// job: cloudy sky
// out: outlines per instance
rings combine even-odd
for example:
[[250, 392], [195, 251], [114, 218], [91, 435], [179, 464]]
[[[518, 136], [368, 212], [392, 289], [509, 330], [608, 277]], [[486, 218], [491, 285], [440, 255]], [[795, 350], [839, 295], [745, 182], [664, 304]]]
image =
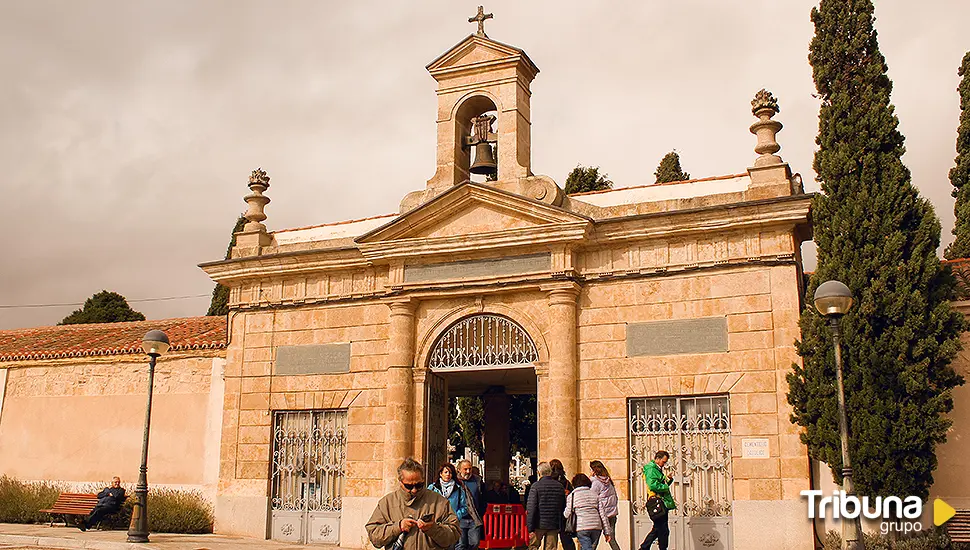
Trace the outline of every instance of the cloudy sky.
[[[423, 187], [435, 170], [435, 83], [423, 67], [476, 29], [465, 20], [476, 12], [477, 1], [380, 2], [161, 0], [130, 1], [8, 0], [0, 3], [0, 164], [3, 168], [4, 253], [0, 275], [0, 329], [54, 324], [75, 307], [8, 307], [81, 302], [103, 288], [121, 293], [150, 318], [204, 315], [212, 283], [196, 264], [222, 257], [252, 169], [262, 166], [272, 178], [266, 225], [272, 230], [396, 212], [402, 195]], [[575, 164], [599, 165], [619, 187], [650, 183], [660, 157], [675, 148], [693, 178], [743, 172], [755, 159], [749, 100], [764, 86], [781, 102], [781, 154], [812, 190], [818, 189], [811, 167], [818, 108], [806, 52], [812, 35], [811, 0], [541, 1], [498, 0], [484, 7], [496, 17], [485, 24], [489, 37], [525, 49], [541, 71], [533, 84], [532, 169], [561, 183]], [[954, 214], [947, 173], [953, 162], [958, 109], [956, 68], [970, 45], [970, 2], [963, 0], [879, 0], [876, 26], [894, 85], [893, 101], [908, 143], [905, 160], [920, 191], [934, 203], [949, 243]]]

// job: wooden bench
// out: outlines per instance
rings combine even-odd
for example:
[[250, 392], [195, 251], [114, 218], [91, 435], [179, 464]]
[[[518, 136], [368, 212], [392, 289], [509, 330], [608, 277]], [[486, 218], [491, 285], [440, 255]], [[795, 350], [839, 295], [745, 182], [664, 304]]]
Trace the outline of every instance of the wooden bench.
[[61, 493], [54, 504], [50, 509], [40, 510], [42, 512], [50, 514], [50, 526], [53, 526], [55, 516], [60, 515], [65, 517], [65, 523], [68, 523], [68, 516], [85, 516], [89, 515], [97, 504], [98, 498], [96, 494], [73, 493]]

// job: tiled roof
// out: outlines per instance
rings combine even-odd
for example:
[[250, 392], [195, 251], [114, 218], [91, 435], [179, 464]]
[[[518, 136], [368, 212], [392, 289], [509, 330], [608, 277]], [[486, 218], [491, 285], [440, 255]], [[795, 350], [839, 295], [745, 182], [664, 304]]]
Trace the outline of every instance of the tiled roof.
[[140, 341], [149, 330], [156, 329], [164, 331], [170, 339], [172, 351], [199, 349], [216, 349], [225, 348], [227, 344], [227, 318], [223, 316], [198, 317], [100, 324], [81, 324], [0, 331], [0, 362], [10, 361], [125, 354], [143, 354]]

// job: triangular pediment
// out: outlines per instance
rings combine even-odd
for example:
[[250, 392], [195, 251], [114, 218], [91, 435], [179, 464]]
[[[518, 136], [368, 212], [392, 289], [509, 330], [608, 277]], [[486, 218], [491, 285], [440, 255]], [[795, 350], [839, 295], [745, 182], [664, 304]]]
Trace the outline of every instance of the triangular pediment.
[[463, 182], [421, 206], [355, 239], [362, 244], [393, 241], [423, 239], [432, 241], [465, 236], [479, 237], [490, 234], [504, 234], [547, 228], [551, 230], [558, 227], [585, 227], [593, 224], [591, 219], [554, 206], [484, 185]]
[[426, 68], [433, 75], [439, 72], [464, 67], [472, 67], [502, 61], [514, 61], [523, 60], [535, 73], [539, 71], [523, 50], [502, 43], [473, 33], [430, 63]]

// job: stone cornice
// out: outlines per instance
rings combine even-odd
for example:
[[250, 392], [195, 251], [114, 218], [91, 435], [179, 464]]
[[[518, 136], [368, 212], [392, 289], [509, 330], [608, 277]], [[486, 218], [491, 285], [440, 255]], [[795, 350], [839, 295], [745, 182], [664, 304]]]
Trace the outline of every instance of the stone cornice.
[[422, 232], [438, 224], [448, 215], [458, 213], [470, 206], [479, 204], [497, 208], [532, 221], [537, 225], [566, 224], [573, 222], [591, 223], [592, 219], [570, 211], [487, 185], [469, 182], [465, 182], [450, 189], [418, 207], [403, 214], [387, 223], [360, 236], [354, 240], [359, 243], [372, 243], [412, 237], [423, 237]]
[[438, 256], [449, 256], [474, 252], [501, 249], [514, 253], [514, 249], [544, 244], [580, 242], [585, 239], [592, 225], [591, 222], [583, 221], [504, 230], [467, 235], [442, 236], [442, 237], [402, 239], [372, 243], [359, 243], [360, 251], [369, 261], [379, 263], [393, 259]]
[[597, 220], [596, 228], [590, 239], [590, 244], [600, 244], [623, 241], [672, 237], [739, 229], [749, 226], [794, 226], [808, 223], [812, 194], [721, 205], [685, 210], [651, 213], [612, 219]]
[[[463, 254], [481, 251], [501, 249], [509, 250], [541, 244], [560, 244], [580, 242], [586, 239], [594, 224], [590, 218], [547, 204], [485, 185], [466, 182], [439, 195], [428, 202], [355, 239], [362, 255], [371, 262], [382, 263], [394, 259]], [[447, 222], [448, 218], [476, 206], [483, 206], [507, 213], [511, 217], [534, 225], [470, 234], [426, 236], [432, 229]]]
[[[521, 64], [525, 72], [533, 78], [540, 71], [537, 67], [523, 50], [473, 33], [428, 64], [426, 68], [437, 81], [442, 76], [465, 72], [478, 72], [481, 68], [503, 63], [516, 64]], [[484, 48], [503, 56], [495, 59], [459, 65], [450, 65], [453, 61], [457, 60], [465, 53], [477, 47]]]
[[215, 281], [222, 284], [259, 279], [268, 275], [279, 276], [303, 275], [326, 271], [352, 270], [370, 266], [370, 262], [361, 256], [357, 247], [346, 247], [337, 249], [304, 250], [209, 262], [197, 265]]

